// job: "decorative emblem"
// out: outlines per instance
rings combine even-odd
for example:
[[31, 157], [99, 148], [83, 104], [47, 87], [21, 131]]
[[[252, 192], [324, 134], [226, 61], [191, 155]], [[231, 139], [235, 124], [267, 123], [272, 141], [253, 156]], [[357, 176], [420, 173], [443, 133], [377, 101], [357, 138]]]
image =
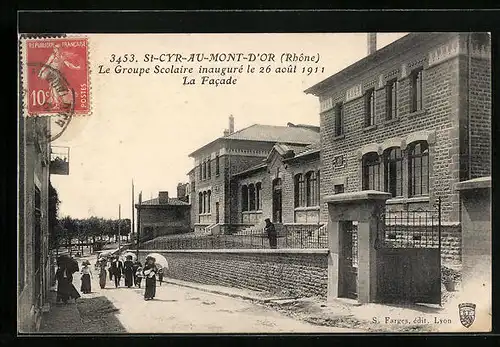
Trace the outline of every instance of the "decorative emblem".
[[476, 305], [472, 303], [462, 303], [458, 305], [459, 311], [460, 321], [463, 326], [467, 328], [469, 328], [473, 323], [475, 319], [475, 311]]
[[338, 155], [333, 158], [333, 164], [334, 168], [343, 168], [345, 165], [346, 164], [345, 155]]

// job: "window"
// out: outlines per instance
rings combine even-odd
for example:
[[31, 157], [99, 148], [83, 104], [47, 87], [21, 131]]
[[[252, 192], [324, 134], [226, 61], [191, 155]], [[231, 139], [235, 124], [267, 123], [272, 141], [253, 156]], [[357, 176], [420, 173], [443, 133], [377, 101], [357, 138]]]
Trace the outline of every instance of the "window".
[[207, 209], [207, 192], [203, 192], [203, 213], [206, 213]]
[[211, 213], [211, 191], [210, 189], [207, 193], [207, 208], [206, 212], [209, 213]]
[[397, 115], [397, 80], [395, 79], [390, 81], [389, 81], [386, 87], [386, 119], [388, 120], [395, 119]]
[[363, 172], [362, 181], [363, 190], [380, 190], [380, 159], [378, 153], [373, 152], [365, 154], [363, 157], [362, 166]]
[[342, 184], [337, 184], [339, 185], [334, 185], [334, 193], [337, 194], [344, 193], [344, 185]]
[[243, 187], [242, 185], [242, 195], [241, 197], [242, 211], [248, 211], [248, 188], [245, 184]]
[[199, 194], [199, 202], [198, 200], [199, 206], [199, 214], [202, 214], [203, 212], [203, 194], [201, 191]]
[[217, 177], [220, 173], [220, 158], [218, 154], [217, 153], [215, 160], [215, 173]]
[[209, 159], [207, 159], [207, 178], [210, 179], [211, 177], [211, 160]]
[[367, 127], [375, 124], [375, 93], [373, 88], [367, 91], [365, 97], [365, 127]]
[[411, 73], [411, 112], [419, 111], [423, 109], [423, 69], [421, 68]]
[[254, 184], [250, 184], [248, 187], [249, 201], [249, 210], [251, 211], [255, 211], [256, 207], [256, 197], [255, 188]]
[[319, 191], [318, 180], [316, 174], [316, 172], [312, 171], [313, 172], [309, 172], [306, 176], [306, 198], [307, 206], [318, 206], [319, 204]]
[[295, 177], [295, 207], [301, 207], [306, 206], [305, 201], [306, 203], [305, 185], [304, 176], [301, 174], [297, 174]]
[[195, 185], [195, 181], [194, 181], [192, 182], [191, 183], [191, 192], [195, 192], [196, 190]]
[[202, 169], [203, 174], [202, 179], [206, 179], [206, 163], [207, 162], [203, 161], [203, 171]]
[[335, 108], [335, 136], [341, 136], [343, 133], [343, 105], [342, 103], [338, 103]]
[[259, 181], [256, 185], [256, 210], [260, 210], [262, 209], [261, 202], [261, 194], [262, 186], [260, 182]]
[[203, 163], [200, 163], [199, 168], [199, 179], [202, 180], [203, 178]]
[[411, 196], [428, 195], [429, 191], [429, 151], [427, 142], [423, 141], [420, 141], [409, 146], [408, 162], [409, 194]]
[[385, 156], [385, 191], [391, 193], [393, 197], [399, 196], [403, 196], [402, 181], [402, 156], [400, 148], [396, 148], [387, 149]]

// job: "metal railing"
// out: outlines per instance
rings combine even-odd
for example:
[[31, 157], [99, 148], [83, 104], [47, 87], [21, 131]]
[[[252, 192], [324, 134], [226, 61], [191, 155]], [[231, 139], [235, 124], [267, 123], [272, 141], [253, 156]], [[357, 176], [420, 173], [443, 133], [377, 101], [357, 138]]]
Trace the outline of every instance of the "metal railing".
[[[146, 249], [165, 249], [169, 250], [186, 249], [265, 249], [270, 248], [269, 238], [263, 228], [249, 228], [244, 230], [228, 234], [210, 235], [197, 235], [193, 234], [189, 236], [160, 238], [143, 243], [139, 248]], [[277, 248], [327, 248], [328, 244], [326, 229], [322, 228], [322, 224], [305, 224], [297, 225], [295, 224], [285, 225], [276, 224], [277, 236]]]

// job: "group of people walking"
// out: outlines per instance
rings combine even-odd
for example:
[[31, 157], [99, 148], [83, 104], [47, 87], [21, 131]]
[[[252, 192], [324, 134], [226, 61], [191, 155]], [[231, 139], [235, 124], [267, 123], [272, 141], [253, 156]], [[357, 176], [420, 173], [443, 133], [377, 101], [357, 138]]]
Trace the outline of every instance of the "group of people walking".
[[[117, 255], [108, 260], [104, 258], [99, 258], [96, 264], [96, 268], [99, 272], [99, 283], [101, 290], [106, 287], [108, 276], [110, 281], [114, 281], [115, 288], [119, 288], [122, 275], [124, 278], [124, 283], [127, 288], [135, 287], [141, 288], [142, 279], [145, 278], [145, 285], [144, 300], [152, 300], [156, 294], [156, 281], [157, 275], [160, 286], [163, 283], [164, 268], [157, 265], [154, 257], [147, 256], [144, 268], [139, 260], [132, 261], [132, 256], [128, 255], [123, 263]], [[77, 261], [72, 258], [63, 256], [58, 259], [58, 268], [56, 272], [56, 278], [58, 282], [57, 293], [57, 300], [66, 303], [72, 298], [76, 300], [80, 295], [73, 284], [73, 273], [80, 271], [81, 275], [81, 293], [86, 294], [91, 293], [91, 280], [93, 275], [90, 266], [90, 262], [86, 259], [82, 264], [82, 268], [79, 270]]]

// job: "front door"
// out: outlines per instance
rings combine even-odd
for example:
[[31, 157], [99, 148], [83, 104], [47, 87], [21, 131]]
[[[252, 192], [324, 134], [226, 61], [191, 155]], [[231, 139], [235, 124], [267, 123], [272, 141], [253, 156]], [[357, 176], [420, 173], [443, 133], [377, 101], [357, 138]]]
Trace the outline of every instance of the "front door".
[[281, 180], [280, 178], [276, 178], [273, 182], [273, 222], [276, 223], [282, 223], [282, 195]]
[[216, 212], [216, 222], [218, 225], [220, 216], [219, 207], [219, 202], [216, 202], [215, 206]]
[[340, 281], [339, 296], [353, 299], [357, 299], [358, 261], [358, 240], [357, 225], [352, 221], [341, 222], [341, 247], [340, 268], [341, 272]]

